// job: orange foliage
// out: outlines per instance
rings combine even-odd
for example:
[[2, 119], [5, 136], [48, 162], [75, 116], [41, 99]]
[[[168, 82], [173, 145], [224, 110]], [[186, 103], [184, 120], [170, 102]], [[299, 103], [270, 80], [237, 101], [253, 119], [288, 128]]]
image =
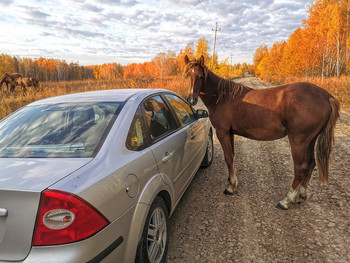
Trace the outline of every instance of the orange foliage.
[[350, 37], [349, 33], [350, 13], [350, 2], [346, 0], [317, 0], [313, 2], [308, 11], [308, 18], [303, 22], [303, 26], [295, 31], [286, 42], [276, 43], [269, 49], [264, 46], [258, 48], [254, 57], [254, 69], [257, 76], [269, 81], [282, 81], [286, 78], [294, 76], [305, 77], [313, 77], [320, 76], [321, 78], [335, 76], [339, 76], [342, 74], [348, 75], [350, 68]]

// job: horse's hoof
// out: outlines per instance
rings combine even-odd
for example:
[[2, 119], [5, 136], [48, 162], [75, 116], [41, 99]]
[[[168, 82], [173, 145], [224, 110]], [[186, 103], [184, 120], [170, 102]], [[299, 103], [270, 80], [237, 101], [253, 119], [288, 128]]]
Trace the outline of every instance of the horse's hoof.
[[295, 202], [296, 204], [300, 204], [305, 201], [305, 199], [299, 196], [300, 197], [296, 197]]
[[229, 192], [226, 188], [223, 193], [223, 194], [228, 195], [233, 195], [233, 193]]
[[275, 206], [279, 209], [284, 210], [288, 210], [288, 208], [284, 207], [280, 202]]
[[307, 195], [305, 195], [299, 194], [299, 199], [300, 197], [301, 201], [303, 201], [307, 200]]

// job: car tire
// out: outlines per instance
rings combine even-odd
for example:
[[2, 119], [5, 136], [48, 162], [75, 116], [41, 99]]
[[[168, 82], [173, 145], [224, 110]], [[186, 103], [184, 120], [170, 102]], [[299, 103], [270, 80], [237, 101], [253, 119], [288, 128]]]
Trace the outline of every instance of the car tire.
[[205, 168], [209, 167], [212, 163], [214, 158], [214, 151], [213, 136], [211, 130], [208, 136], [209, 136], [208, 144], [207, 146], [206, 153], [201, 164], [201, 167]]
[[148, 213], [144, 227], [141, 239], [138, 246], [135, 262], [140, 263], [161, 263], [166, 262], [166, 256], [168, 247], [169, 237], [169, 221], [168, 223], [169, 213], [167, 207], [164, 201], [161, 197], [157, 196], [153, 202]]

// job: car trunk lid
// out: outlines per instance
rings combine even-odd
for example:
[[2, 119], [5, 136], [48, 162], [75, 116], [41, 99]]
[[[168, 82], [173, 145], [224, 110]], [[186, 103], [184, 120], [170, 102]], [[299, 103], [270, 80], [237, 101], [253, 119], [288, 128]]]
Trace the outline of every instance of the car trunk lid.
[[0, 261], [16, 261], [23, 260], [28, 254], [30, 250], [32, 242], [33, 228], [35, 223], [38, 206], [40, 198], [40, 192], [10, 191], [0, 190], [0, 209], [5, 213], [1, 213], [0, 218]]
[[76, 159], [23, 159], [1, 158], [0, 161], [0, 261], [20, 261], [25, 259], [30, 251], [32, 244], [33, 233], [40, 199], [41, 192], [50, 186], [89, 162], [92, 158]]

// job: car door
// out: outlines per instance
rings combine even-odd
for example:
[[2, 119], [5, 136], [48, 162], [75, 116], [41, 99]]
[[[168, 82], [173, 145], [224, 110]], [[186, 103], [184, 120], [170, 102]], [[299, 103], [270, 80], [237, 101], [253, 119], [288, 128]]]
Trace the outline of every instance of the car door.
[[200, 165], [202, 161], [204, 152], [206, 147], [206, 139], [207, 137], [205, 128], [202, 120], [197, 120], [192, 108], [181, 98], [173, 94], [164, 94], [165, 97], [169, 103], [179, 122], [182, 130], [186, 135], [186, 140], [184, 146], [184, 152], [182, 162], [182, 172], [179, 174], [178, 183], [181, 187], [180, 192], [184, 191], [194, 175]]
[[142, 108], [140, 105], [135, 114], [131, 125], [129, 129], [125, 145], [129, 151], [122, 155], [124, 162], [126, 163], [113, 173], [118, 177], [119, 181], [122, 186], [120, 191], [116, 193], [114, 198], [118, 200], [117, 205], [119, 206], [117, 210], [123, 213], [132, 206], [135, 205], [138, 199], [136, 197], [141, 194], [143, 188], [152, 177], [158, 173], [158, 169], [152, 152], [148, 147], [148, 142]]
[[173, 185], [171, 186], [174, 190], [175, 199], [178, 195], [179, 190], [181, 188], [177, 181], [178, 181], [178, 175], [181, 174], [183, 164], [182, 164], [184, 152], [184, 146], [187, 138], [187, 134], [181, 130], [179, 130], [179, 126], [172, 112], [166, 104], [162, 97], [159, 94], [146, 99], [143, 103], [144, 114], [146, 121], [146, 125], [148, 128], [149, 139], [151, 142], [150, 148], [154, 155], [160, 173], [166, 182], [171, 181]]
[[[174, 111], [169, 108], [165, 100], [159, 95], [157, 95], [148, 99], [144, 102], [144, 106], [146, 118], [146, 123], [148, 123], [149, 131], [152, 142], [151, 148], [157, 162], [160, 173], [169, 178], [173, 185], [175, 201], [179, 199], [196, 170], [200, 164], [200, 161], [194, 159], [195, 154], [197, 146], [196, 143], [202, 137], [200, 129], [201, 125], [196, 125], [196, 121], [192, 110], [191, 116], [186, 116], [190, 119], [183, 121], [185, 122], [178, 121], [178, 118], [174, 116]], [[155, 120], [160, 122], [158, 124], [154, 124]], [[191, 161], [196, 161], [196, 163], [191, 163]], [[180, 109], [183, 106], [179, 105]]]

